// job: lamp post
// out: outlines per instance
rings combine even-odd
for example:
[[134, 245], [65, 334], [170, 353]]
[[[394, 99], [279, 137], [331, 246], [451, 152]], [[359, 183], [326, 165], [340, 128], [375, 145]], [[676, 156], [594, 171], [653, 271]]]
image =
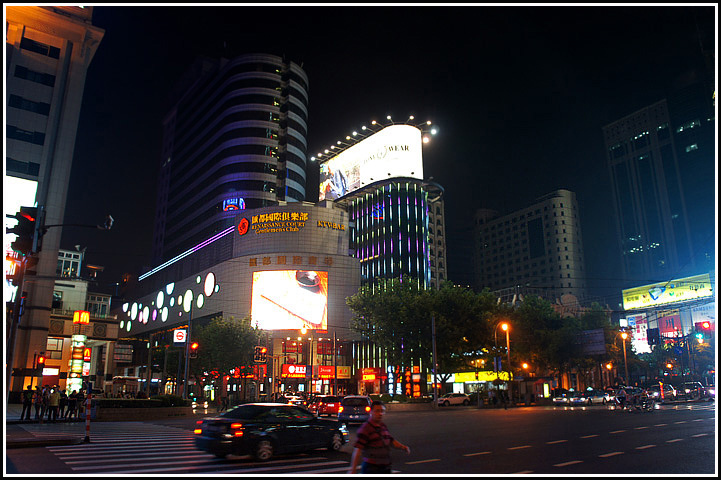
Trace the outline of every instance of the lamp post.
[[[507, 352], [508, 356], [507, 357], [508, 362], [509, 378], [510, 382], [510, 353], [509, 330], [509, 326], [507, 322], [504, 322], [497, 324], [494, 330], [494, 341], [496, 352], [498, 347], [497, 340], [497, 333], [499, 325], [506, 333], [507, 347]], [[498, 372], [499, 368], [496, 366], [496, 375], [498, 381]], [[498, 384], [497, 389], [498, 391]]]
[[628, 335], [626, 332], [622, 332], [621, 335], [622, 340], [623, 344], [624, 364], [625, 368], [625, 382], [628, 387], [629, 383], [629, 379], [628, 370], [627, 359], [626, 346], [625, 348], [626, 343], [625, 342]]

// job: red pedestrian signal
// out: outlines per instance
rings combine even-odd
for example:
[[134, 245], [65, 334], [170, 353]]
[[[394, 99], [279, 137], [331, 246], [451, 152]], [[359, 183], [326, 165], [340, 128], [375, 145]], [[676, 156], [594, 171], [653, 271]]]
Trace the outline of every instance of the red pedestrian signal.
[[190, 349], [190, 358], [197, 358], [197, 355], [199, 346], [198, 342], [192, 342], [189, 347]]

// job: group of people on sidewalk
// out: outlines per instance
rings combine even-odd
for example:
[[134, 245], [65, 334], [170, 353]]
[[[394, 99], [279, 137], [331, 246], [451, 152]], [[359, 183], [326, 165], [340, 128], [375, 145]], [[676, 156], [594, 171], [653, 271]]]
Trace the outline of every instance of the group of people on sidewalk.
[[67, 420], [80, 417], [84, 404], [85, 395], [80, 391], [75, 390], [69, 396], [65, 390], [60, 390], [57, 385], [36, 386], [34, 390], [30, 384], [23, 392], [23, 408], [21, 413], [20, 420], [30, 420], [33, 407], [35, 411], [35, 420], [43, 422], [47, 416], [48, 421], [53, 422], [59, 420]]

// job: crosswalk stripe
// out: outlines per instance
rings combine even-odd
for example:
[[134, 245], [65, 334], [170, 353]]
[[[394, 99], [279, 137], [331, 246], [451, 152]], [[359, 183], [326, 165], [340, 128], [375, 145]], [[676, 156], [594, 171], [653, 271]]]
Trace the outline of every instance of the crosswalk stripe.
[[[287, 470], [308, 467], [314, 467], [328, 465], [337, 465], [342, 464], [349, 465], [349, 462], [341, 461], [330, 461], [328, 462], [320, 462], [308, 464], [302, 464], [294, 463], [289, 465], [273, 466], [253, 468], [242, 468], [238, 469], [236, 465], [208, 465], [205, 467], [213, 467], [213, 472], [217, 472], [221, 469], [218, 467], [225, 467], [222, 473], [251, 473], [283, 470]], [[199, 467], [180, 467], [178, 468], [150, 469], [145, 469], [137, 470], [133, 469], [129, 470], [114, 470], [113, 473], [118, 474], [129, 474], [162, 472], [166, 472], [182, 470], [199, 470]], [[236, 467], [236, 471], [231, 469]]]

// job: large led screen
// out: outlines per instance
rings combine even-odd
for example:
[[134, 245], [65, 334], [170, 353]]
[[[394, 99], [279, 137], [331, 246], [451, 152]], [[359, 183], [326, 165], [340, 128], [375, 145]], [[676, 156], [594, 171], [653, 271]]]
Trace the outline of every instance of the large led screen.
[[319, 200], [337, 199], [362, 187], [380, 180], [395, 177], [409, 177], [423, 179], [422, 146], [421, 130], [409, 125], [391, 125], [361, 141], [320, 165], [320, 185]]
[[678, 279], [622, 290], [623, 304], [625, 310], [629, 310], [643, 308], [650, 308], [656, 306], [709, 297], [713, 297], [713, 290], [710, 280], [709, 273], [700, 275]]
[[322, 271], [294, 270], [283, 270], [279, 271], [257, 271], [253, 273], [251, 308], [252, 324], [260, 329], [271, 330], [296, 329], [327, 329], [328, 272]]

